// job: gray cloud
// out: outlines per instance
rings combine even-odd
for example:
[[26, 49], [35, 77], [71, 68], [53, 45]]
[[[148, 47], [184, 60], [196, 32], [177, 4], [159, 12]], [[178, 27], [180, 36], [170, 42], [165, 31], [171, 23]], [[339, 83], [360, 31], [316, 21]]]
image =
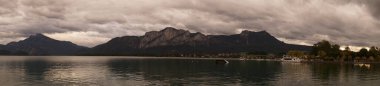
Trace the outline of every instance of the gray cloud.
[[365, 4], [367, 4], [365, 5], [369, 7], [369, 9], [373, 15], [374, 16], [378, 18], [380, 18], [380, 10], [379, 12], [380, 6], [380, 1], [378, 0], [362, 0], [364, 1], [360, 1]]
[[[284, 41], [291, 43], [302, 44], [312, 44], [323, 39], [330, 40], [344, 45], [365, 46], [375, 45], [380, 47], [380, 39], [377, 39], [380, 35], [379, 21], [380, 17], [380, 1], [374, 0], [242, 0], [238, 1], [232, 0], [138, 0], [98, 0], [94, 1], [84, 0], [0, 0], [0, 43], [7, 43], [13, 38], [19, 39], [35, 33], [45, 33], [54, 38], [65, 40], [72, 41], [81, 45], [92, 46], [106, 41], [114, 37], [128, 35], [143, 35], [146, 31], [158, 30], [170, 26], [189, 30], [195, 32], [202, 32], [208, 34], [234, 34], [246, 29], [256, 31], [265, 30]], [[92, 39], [97, 41], [74, 39], [63, 36], [76, 36], [88, 39]]]

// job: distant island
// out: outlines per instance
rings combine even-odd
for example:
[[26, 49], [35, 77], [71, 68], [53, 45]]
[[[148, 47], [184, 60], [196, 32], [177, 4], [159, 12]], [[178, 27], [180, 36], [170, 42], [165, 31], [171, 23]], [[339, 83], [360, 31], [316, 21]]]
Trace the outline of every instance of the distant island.
[[250, 31], [243, 31], [239, 34], [227, 35], [206, 35], [198, 32], [194, 33], [189, 32], [189, 31], [168, 27], [160, 31], [151, 31], [142, 36], [127, 36], [114, 38], [106, 43], [90, 48], [77, 45], [71, 42], [65, 41], [61, 41], [50, 38], [42, 34], [33, 35], [23, 40], [16, 42], [12, 42], [5, 45], [0, 45], [0, 55], [23, 55], [38, 56], [61, 55], [66, 55], [73, 56], [77, 55], [102, 56], [165, 56], [188, 57], [209, 57], [216, 56], [237, 57], [242, 53], [265, 55], [268, 54], [281, 55], [293, 50], [309, 52], [313, 48], [310, 46], [287, 44], [277, 39], [265, 31], [256, 32]]

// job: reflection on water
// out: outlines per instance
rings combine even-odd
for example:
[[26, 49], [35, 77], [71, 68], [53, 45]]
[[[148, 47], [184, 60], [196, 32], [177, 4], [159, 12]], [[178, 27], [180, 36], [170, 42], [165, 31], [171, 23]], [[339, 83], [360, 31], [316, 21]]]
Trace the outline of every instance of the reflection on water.
[[316, 64], [292, 63], [286, 63], [266, 61], [250, 61], [230, 60], [229, 65], [215, 64], [214, 60], [208, 59], [194, 59], [172, 58], [157, 58], [135, 57], [0, 57], [0, 85], [15, 86], [26, 85], [30, 86], [57, 85], [101, 85], [105, 86], [146, 85], [235, 85], [251, 86], [254, 85], [281, 85], [294, 86], [317, 85], [353, 85], [368, 86], [380, 84], [380, 69], [377, 64], [367, 64], [371, 66], [360, 66], [348, 64], [336, 64], [332, 63], [328, 64], [314, 63]]
[[279, 73], [281, 67], [279, 63], [273, 62], [252, 62], [242, 63], [239, 61], [231, 61], [230, 60], [231, 64], [225, 65], [217, 64], [212, 60], [193, 60], [189, 59], [185, 60], [171, 59], [121, 59], [117, 60], [113, 60], [108, 62], [109, 69], [110, 67], [111, 72], [117, 76], [122, 77], [122, 79], [135, 79], [135, 75], [140, 75], [137, 79], [142, 79], [153, 85], [159, 84], [168, 85], [184, 85], [182, 84], [193, 85], [203, 84], [206, 85], [218, 85], [223, 84], [227, 85], [248, 84], [267, 84], [267, 82], [274, 78], [276, 73]]

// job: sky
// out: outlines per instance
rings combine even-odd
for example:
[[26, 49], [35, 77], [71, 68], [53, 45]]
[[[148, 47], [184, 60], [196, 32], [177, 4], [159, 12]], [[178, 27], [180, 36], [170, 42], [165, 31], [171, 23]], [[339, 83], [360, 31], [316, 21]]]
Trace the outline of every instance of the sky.
[[71, 41], [79, 45], [91, 47], [104, 43], [112, 38], [122, 36], [140, 36], [149, 31], [155, 31], [160, 30], [166, 27], [173, 27], [188, 30], [192, 32], [201, 32], [210, 35], [223, 35], [236, 34], [243, 30], [260, 31], [265, 30], [282, 41], [294, 44], [311, 45], [322, 40], [329, 40], [335, 43], [345, 46], [355, 46], [359, 47], [380, 46], [380, 6], [380, 0], [237, 0], [137, 0], [0, 0], [0, 44], [6, 44], [12, 41], [16, 41], [24, 39], [29, 36], [38, 33], [42, 33], [52, 38], [60, 40]]

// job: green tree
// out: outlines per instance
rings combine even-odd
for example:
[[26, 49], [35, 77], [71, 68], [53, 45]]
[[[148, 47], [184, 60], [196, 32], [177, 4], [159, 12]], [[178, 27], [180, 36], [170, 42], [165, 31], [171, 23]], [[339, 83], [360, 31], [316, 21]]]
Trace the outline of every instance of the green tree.
[[340, 51], [341, 53], [340, 46], [340, 45], [335, 44], [333, 45], [332, 46], [329, 53], [328, 53], [330, 57], [334, 57], [331, 59], [338, 59], [339, 56], [340, 58]]
[[347, 59], [352, 60], [353, 60], [354, 56], [355, 53], [352, 51], [351, 51], [350, 47], [347, 46], [344, 51], [348, 53]]
[[368, 55], [368, 50], [366, 48], [362, 48], [358, 53], [358, 56], [361, 57], [368, 57], [369, 53]]
[[[312, 55], [316, 55], [320, 56], [320, 52], [322, 51], [327, 54], [326, 55], [324, 58], [325, 59], [337, 59], [339, 58], [341, 53], [340, 46], [341, 45], [335, 44], [332, 45], [329, 41], [323, 40], [322, 41], [315, 44], [314, 45], [312, 49], [311, 55], [312, 53]], [[326, 58], [327, 57], [329, 58]]]
[[352, 59], [352, 52], [349, 47], [345, 47], [345, 49], [344, 50], [340, 52], [340, 59], [338, 59], [342, 62], [346, 59]]
[[295, 57], [304, 58], [305, 56], [305, 52], [301, 51], [297, 51], [293, 50], [292, 51], [288, 51], [287, 55], [290, 56]]
[[327, 55], [328, 54], [324, 51], [319, 51], [317, 56], [321, 59], [325, 59]]
[[322, 41], [317, 43], [313, 45], [311, 54], [316, 55], [318, 55], [320, 51], [324, 51], [327, 52], [331, 49], [331, 45], [329, 41], [323, 40]]
[[379, 50], [378, 52], [379, 48], [373, 46], [371, 47], [370, 48], [368, 52], [368, 56], [377, 57], [379, 54]]
[[350, 47], [346, 46], [348, 47], [345, 47], [344, 51], [350, 51], [351, 53], [351, 51]]

